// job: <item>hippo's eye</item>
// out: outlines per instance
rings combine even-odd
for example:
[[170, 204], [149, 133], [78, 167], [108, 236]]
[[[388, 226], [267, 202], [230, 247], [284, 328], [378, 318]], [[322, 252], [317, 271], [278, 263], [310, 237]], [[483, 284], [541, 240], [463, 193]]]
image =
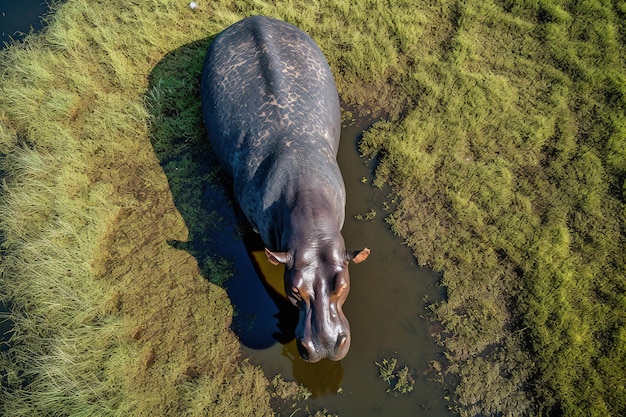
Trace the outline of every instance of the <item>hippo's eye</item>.
[[342, 276], [338, 275], [335, 278], [334, 288], [336, 296], [337, 295], [339, 295], [344, 292], [347, 288], [347, 282]]

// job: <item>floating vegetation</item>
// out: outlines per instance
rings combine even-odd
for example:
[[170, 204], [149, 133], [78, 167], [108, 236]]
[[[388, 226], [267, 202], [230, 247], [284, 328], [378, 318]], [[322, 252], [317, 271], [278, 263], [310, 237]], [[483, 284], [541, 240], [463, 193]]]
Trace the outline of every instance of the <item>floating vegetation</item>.
[[370, 209], [370, 211], [364, 215], [360, 214], [355, 215], [355, 219], [362, 221], [361, 220], [373, 221], [375, 218], [377, 213], [376, 210], [372, 209]]
[[380, 377], [389, 385], [389, 388], [385, 391], [396, 396], [399, 394], [407, 394], [413, 391], [414, 383], [414, 379], [407, 365], [401, 368], [397, 368], [397, 359], [393, 357], [389, 359], [384, 358], [379, 362], [375, 362], [379, 370]]
[[282, 376], [283, 375], [277, 374], [271, 381], [271, 387], [273, 391], [273, 395], [283, 400], [301, 401], [310, 398], [312, 394], [308, 389], [301, 385], [291, 381], [285, 381]]

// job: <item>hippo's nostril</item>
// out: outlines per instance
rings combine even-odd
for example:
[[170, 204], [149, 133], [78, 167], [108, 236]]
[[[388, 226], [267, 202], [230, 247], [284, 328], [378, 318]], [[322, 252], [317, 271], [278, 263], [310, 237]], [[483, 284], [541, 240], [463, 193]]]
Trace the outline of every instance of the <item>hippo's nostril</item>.
[[346, 343], [347, 339], [347, 335], [343, 333], [341, 333], [338, 337], [336, 343], [335, 348], [339, 350], [343, 348]]

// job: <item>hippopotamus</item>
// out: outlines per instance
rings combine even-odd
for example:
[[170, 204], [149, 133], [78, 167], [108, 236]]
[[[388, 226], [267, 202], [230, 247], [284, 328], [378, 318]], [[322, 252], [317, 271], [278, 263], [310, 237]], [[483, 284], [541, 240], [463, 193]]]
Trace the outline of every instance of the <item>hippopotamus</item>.
[[232, 178], [234, 195], [246, 218], [262, 239], [269, 263], [285, 266], [284, 280], [286, 296], [300, 311], [295, 333], [299, 354], [305, 361], [315, 362], [323, 358], [340, 361], [347, 354], [351, 341], [350, 326], [341, 308], [350, 290], [349, 261], [363, 262], [371, 252], [368, 248], [358, 251], [347, 251], [341, 232], [344, 223], [346, 196], [344, 182], [336, 159], [341, 127], [339, 98], [331, 71], [323, 54], [310, 36], [288, 23], [268, 17], [254, 16], [243, 19], [222, 31], [210, 44], [204, 63], [201, 84], [201, 97], [203, 117], [209, 138], [217, 158], [228, 176]]

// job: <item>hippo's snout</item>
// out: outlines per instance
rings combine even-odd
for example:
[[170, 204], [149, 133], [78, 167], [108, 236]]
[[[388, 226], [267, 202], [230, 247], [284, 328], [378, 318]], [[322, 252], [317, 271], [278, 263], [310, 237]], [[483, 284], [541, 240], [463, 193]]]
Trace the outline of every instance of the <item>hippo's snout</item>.
[[341, 335], [338, 339], [335, 347], [330, 350], [326, 350], [318, 349], [314, 344], [310, 342], [298, 341], [297, 343], [298, 351], [302, 359], [308, 362], [314, 363], [324, 358], [327, 358], [333, 361], [338, 361], [344, 358], [347, 354], [349, 350], [349, 340], [347, 336]]
[[[298, 351], [302, 359], [308, 362], [317, 362], [323, 358], [327, 358], [333, 361], [338, 361], [344, 358], [348, 353], [350, 346], [350, 333], [341, 332], [336, 338], [331, 338], [327, 337], [323, 338], [317, 337], [312, 337], [306, 334], [301, 337], [296, 337]], [[327, 342], [322, 342], [324, 338]]]

